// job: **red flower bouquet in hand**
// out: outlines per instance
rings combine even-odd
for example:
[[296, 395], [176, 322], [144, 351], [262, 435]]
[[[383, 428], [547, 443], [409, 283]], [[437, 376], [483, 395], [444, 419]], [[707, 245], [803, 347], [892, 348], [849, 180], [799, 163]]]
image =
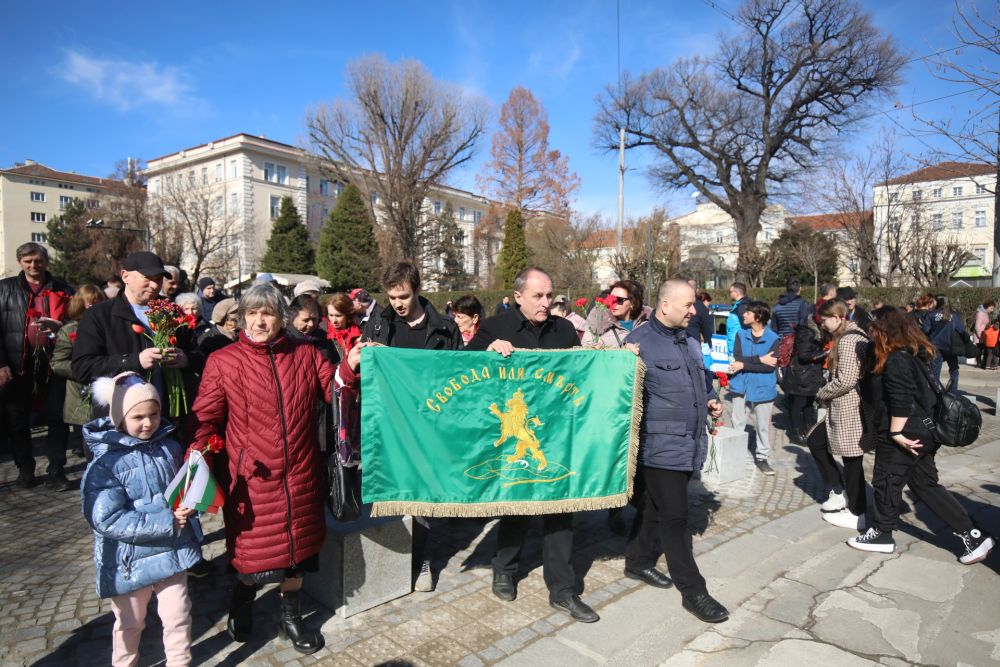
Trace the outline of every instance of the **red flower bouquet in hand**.
[[726, 373], [722, 372], [716, 372], [715, 374], [719, 381], [722, 388], [725, 388], [729, 386], [729, 377]]
[[[196, 318], [184, 313], [179, 306], [167, 300], [150, 300], [147, 305], [148, 309], [146, 313], [153, 335], [145, 334], [141, 325], [133, 324], [133, 330], [143, 334], [152, 341], [154, 346], [163, 352], [176, 346], [177, 340], [176, 332], [181, 328], [186, 327], [193, 329], [196, 324]], [[162, 366], [167, 405], [167, 414], [171, 417], [179, 417], [187, 412], [187, 400], [183, 377], [179, 369], [171, 366]]]
[[70, 300], [70, 296], [63, 292], [58, 290], [45, 289], [40, 294], [40, 296], [46, 297], [48, 302], [49, 317], [61, 321], [66, 319], [66, 311]]

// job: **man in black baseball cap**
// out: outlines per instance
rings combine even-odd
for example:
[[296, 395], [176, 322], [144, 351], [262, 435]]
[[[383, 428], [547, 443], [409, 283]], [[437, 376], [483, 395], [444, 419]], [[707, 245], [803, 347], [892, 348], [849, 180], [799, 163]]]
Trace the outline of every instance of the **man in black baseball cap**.
[[849, 286], [837, 287], [836, 293], [837, 298], [844, 301], [848, 307], [848, 320], [853, 321], [863, 330], [867, 332], [868, 328], [872, 322], [872, 318], [866, 310], [858, 305], [857, 295], [854, 289]]
[[126, 257], [123, 267], [123, 272], [138, 272], [148, 278], [162, 278], [169, 275], [160, 258], [154, 253], [146, 251], [140, 251], [132, 253]]

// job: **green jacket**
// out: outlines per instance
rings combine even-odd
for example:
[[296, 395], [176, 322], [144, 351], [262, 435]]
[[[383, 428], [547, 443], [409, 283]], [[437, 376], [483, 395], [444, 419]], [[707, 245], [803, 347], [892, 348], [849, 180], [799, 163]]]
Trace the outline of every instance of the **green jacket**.
[[63, 326], [58, 333], [51, 359], [51, 368], [53, 373], [66, 379], [66, 391], [63, 409], [63, 419], [66, 424], [82, 425], [92, 420], [91, 411], [90, 390], [89, 386], [76, 382], [73, 378], [71, 366], [73, 341], [70, 336], [74, 336], [80, 322], [70, 321]]

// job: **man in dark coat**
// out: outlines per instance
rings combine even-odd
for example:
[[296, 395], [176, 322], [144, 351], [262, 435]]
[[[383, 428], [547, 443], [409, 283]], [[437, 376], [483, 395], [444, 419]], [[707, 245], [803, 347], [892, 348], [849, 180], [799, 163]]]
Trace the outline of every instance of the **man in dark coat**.
[[847, 319], [856, 323], [866, 333], [872, 321], [871, 317], [865, 309], [857, 305], [857, 295], [854, 289], [849, 286], [844, 287], [839, 287], [836, 292], [836, 298], [840, 299], [846, 302], [849, 310]]
[[[695, 305], [695, 314], [691, 319], [686, 329], [688, 336], [700, 343], [707, 343], [710, 347], [712, 343], [712, 336], [715, 332], [714, 321], [713, 317], [707, 306], [700, 300], [696, 298]], [[696, 282], [692, 280], [687, 282], [692, 288], [696, 288]]]
[[355, 288], [347, 295], [351, 298], [355, 311], [355, 315], [359, 328], [363, 330], [367, 324], [371, 319], [376, 318], [382, 314], [383, 308], [371, 296], [366, 289], [359, 288]]
[[201, 303], [202, 319], [207, 322], [211, 321], [212, 313], [215, 305], [227, 297], [217, 286], [215, 281], [212, 277], [203, 276], [197, 281], [198, 293]]
[[[514, 353], [514, 349], [562, 349], [579, 346], [579, 337], [569, 320], [551, 315], [550, 308], [553, 298], [552, 281], [546, 272], [537, 268], [524, 269], [515, 279], [514, 297], [518, 307], [486, 319], [475, 336], [465, 349], [469, 351], [494, 351], [506, 357]], [[550, 606], [581, 622], [596, 622], [600, 617], [575, 593], [575, 575], [571, 561], [573, 537], [572, 513], [543, 515], [543, 577], [549, 590]], [[514, 579], [518, 569], [520, 553], [531, 519], [524, 516], [504, 516], [499, 521], [496, 553], [493, 562], [493, 593], [503, 601], [513, 601], [516, 597], [516, 585]]]
[[804, 324], [812, 315], [812, 307], [801, 296], [801, 286], [798, 278], [792, 277], [786, 281], [786, 292], [779, 297], [778, 303], [773, 307], [770, 323], [771, 328], [781, 337], [792, 334], [798, 326]]
[[[31, 446], [30, 419], [36, 397], [41, 399], [49, 432], [47, 437], [48, 485], [59, 490], [67, 490], [71, 487], [64, 473], [67, 429], [61, 418], [64, 392], [58, 392], [58, 385], [49, 383], [49, 358], [54, 338], [62, 323], [53, 317], [49, 292], [61, 292], [69, 297], [74, 290], [66, 283], [51, 276], [47, 270], [49, 259], [46, 247], [30, 242], [17, 247], [16, 258], [22, 269], [18, 275], [0, 281], [0, 389], [15, 462], [19, 470], [17, 485], [28, 489], [34, 484], [35, 463]], [[28, 318], [29, 309], [43, 314]]]
[[663, 588], [669, 581], [654, 567], [660, 555], [665, 553], [670, 575], [682, 596], [682, 606], [704, 622], [722, 622], [728, 618], [728, 611], [708, 593], [706, 583], [694, 561], [691, 539], [687, 531], [688, 513], [687, 487], [693, 472], [701, 469], [707, 454], [706, 420], [709, 415], [720, 416], [723, 408], [713, 389], [708, 388], [700, 346], [686, 335], [685, 329], [694, 312], [695, 292], [682, 280], [668, 280], [660, 288], [655, 313], [649, 324], [632, 332], [625, 342], [638, 344], [640, 355], [647, 367], [643, 391], [644, 407], [641, 426], [638, 475], [642, 478], [646, 491], [627, 543], [625, 557], [626, 575]]
[[[461, 335], [454, 322], [441, 316], [430, 302], [420, 295], [421, 282], [418, 269], [410, 262], [397, 262], [386, 269], [382, 281], [390, 306], [370, 318], [362, 330], [361, 343], [375, 343], [397, 348], [458, 351], [462, 345]], [[429, 592], [434, 590], [433, 574], [431, 570], [430, 555], [431, 534], [429, 518], [414, 516], [413, 521], [412, 555], [413, 559], [414, 591]], [[357, 371], [361, 345], [357, 345], [341, 360], [335, 379], [337, 386], [347, 386], [356, 390], [360, 389], [360, 377]]]

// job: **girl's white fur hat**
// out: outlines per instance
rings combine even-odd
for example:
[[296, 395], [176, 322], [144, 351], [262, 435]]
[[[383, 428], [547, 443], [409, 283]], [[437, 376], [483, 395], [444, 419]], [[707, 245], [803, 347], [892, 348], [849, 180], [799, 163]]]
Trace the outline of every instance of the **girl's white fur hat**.
[[102, 406], [109, 406], [111, 418], [116, 428], [120, 428], [123, 420], [130, 410], [140, 403], [151, 400], [160, 405], [160, 397], [155, 386], [145, 380], [135, 372], [124, 372], [112, 378], [106, 377], [99, 378], [92, 383], [92, 397], [95, 404]]

